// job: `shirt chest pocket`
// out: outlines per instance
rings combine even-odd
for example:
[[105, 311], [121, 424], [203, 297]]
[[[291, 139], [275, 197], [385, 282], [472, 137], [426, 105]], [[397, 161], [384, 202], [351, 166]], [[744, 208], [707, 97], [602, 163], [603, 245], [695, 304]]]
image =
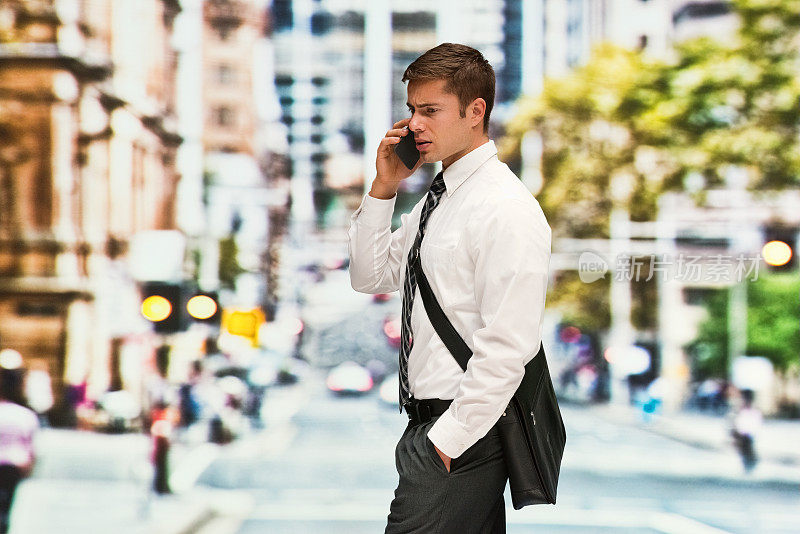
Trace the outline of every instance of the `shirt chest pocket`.
[[444, 308], [449, 308], [470, 297], [467, 290], [463, 274], [459, 268], [457, 258], [458, 250], [454, 247], [450, 248], [434, 245], [428, 245], [423, 256], [423, 266], [425, 274], [429, 281], [440, 304]]
[[426, 247], [424, 258], [425, 260], [435, 266], [446, 265], [450, 264], [451, 265], [455, 263], [455, 254], [456, 250], [455, 247], [451, 248], [428, 244]]

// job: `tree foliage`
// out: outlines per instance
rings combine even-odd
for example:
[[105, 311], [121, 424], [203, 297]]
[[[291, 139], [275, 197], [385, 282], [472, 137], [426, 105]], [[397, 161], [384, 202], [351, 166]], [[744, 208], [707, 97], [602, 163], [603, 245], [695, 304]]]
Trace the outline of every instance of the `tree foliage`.
[[[609, 215], [615, 203], [627, 209], [633, 222], [656, 220], [658, 195], [669, 190], [687, 191], [701, 203], [707, 189], [719, 187], [737, 175], [746, 178], [744, 186], [754, 191], [797, 188], [800, 169], [800, 0], [735, 0], [731, 3], [739, 21], [738, 31], [721, 41], [706, 36], [677, 44], [669, 57], [654, 61], [645, 54], [605, 44], [596, 47], [589, 62], [563, 78], [546, 80], [542, 94], [521, 99], [518, 113], [507, 126], [507, 135], [499, 144], [504, 159], [520, 160], [523, 137], [533, 134], [541, 137], [543, 185], [537, 196], [556, 237], [609, 238]], [[584, 285], [580, 291], [572, 295], [556, 281], [557, 301], [576, 312], [587, 291], [596, 292], [604, 288]], [[604, 300], [593, 294], [592, 301]]]
[[661, 61], [650, 60], [642, 53], [604, 44], [597, 47], [588, 63], [560, 79], [547, 79], [542, 94], [521, 100], [518, 114], [511, 121], [501, 147], [506, 158], [519, 158], [522, 137], [535, 130], [543, 139], [542, 171], [545, 183], [537, 196], [557, 235], [576, 237], [606, 237], [613, 177], [628, 176], [631, 189], [623, 194], [633, 220], [654, 220], [658, 195], [665, 190], [683, 189], [687, 176], [697, 172], [705, 179], [700, 188], [715, 187], [723, 183], [732, 165], [746, 169], [749, 189], [797, 187], [800, 173], [800, 45], [800, 0], [737, 0], [732, 4], [741, 22], [737, 33], [724, 42], [706, 36], [677, 44], [672, 59]]
[[728, 312], [729, 292], [724, 290], [716, 290], [705, 302], [707, 317], [698, 327], [698, 334], [694, 341], [686, 348], [691, 355], [693, 379], [700, 380], [713, 377], [724, 378], [728, 376], [728, 369], [729, 339], [727, 334], [728, 328]]
[[778, 370], [784, 371], [800, 366], [800, 311], [798, 307], [798, 295], [800, 295], [800, 282], [795, 274], [783, 273], [770, 276], [762, 276], [756, 281], [748, 286], [747, 354], [755, 356], [763, 356], [769, 359]]
[[240, 275], [247, 271], [241, 267], [238, 261], [238, 246], [234, 235], [230, 235], [219, 240], [219, 252], [218, 275], [221, 287], [228, 289], [235, 289], [236, 279]]
[[[767, 357], [778, 371], [784, 372], [800, 367], [800, 312], [797, 304], [800, 291], [800, 282], [795, 275], [788, 273], [773, 274], [765, 273], [747, 286], [747, 355]], [[707, 319], [699, 325], [697, 338], [688, 348], [693, 357], [695, 378], [726, 377], [728, 373], [728, 290], [718, 290], [706, 301]]]

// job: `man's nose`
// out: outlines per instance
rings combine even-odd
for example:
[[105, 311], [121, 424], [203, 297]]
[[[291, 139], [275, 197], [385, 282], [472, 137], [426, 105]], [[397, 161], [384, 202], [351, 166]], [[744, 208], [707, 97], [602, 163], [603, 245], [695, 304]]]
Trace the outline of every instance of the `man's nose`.
[[423, 122], [419, 119], [416, 114], [412, 116], [410, 121], [408, 125], [410, 131], [418, 133], [424, 130]]

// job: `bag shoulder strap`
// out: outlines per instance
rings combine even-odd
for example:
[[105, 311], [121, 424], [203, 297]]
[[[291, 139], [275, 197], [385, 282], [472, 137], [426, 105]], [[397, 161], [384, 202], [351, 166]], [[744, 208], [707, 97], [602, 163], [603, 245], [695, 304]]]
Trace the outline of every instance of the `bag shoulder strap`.
[[466, 371], [468, 361], [472, 355], [472, 351], [455, 329], [439, 304], [422, 269], [420, 257], [418, 254], [413, 267], [426, 312], [437, 334], [462, 369]]

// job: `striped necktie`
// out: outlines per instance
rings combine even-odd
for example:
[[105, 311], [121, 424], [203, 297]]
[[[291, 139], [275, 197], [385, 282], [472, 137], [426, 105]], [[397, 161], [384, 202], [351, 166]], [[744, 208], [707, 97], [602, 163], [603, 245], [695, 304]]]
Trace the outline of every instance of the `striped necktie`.
[[400, 410], [408, 402], [411, 396], [408, 375], [408, 365], [409, 357], [413, 343], [413, 334], [411, 328], [411, 315], [417, 283], [413, 267], [419, 257], [421, 244], [429, 216], [439, 203], [442, 195], [446, 189], [442, 171], [439, 172], [431, 183], [421, 214], [418, 232], [408, 255], [404, 285], [402, 303], [401, 345], [399, 354]]

